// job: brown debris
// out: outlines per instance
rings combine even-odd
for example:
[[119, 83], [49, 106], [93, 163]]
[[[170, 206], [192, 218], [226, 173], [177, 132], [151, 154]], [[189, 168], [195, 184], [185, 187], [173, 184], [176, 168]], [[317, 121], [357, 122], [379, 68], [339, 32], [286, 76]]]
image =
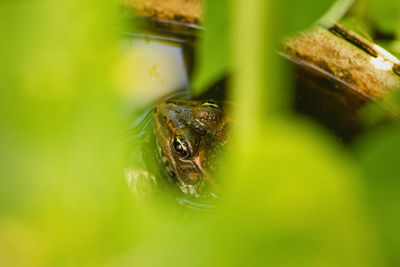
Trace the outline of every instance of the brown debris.
[[132, 12], [137, 15], [144, 16], [150, 16], [158, 19], [180, 21], [178, 22], [194, 23], [196, 24], [201, 22], [203, 17], [203, 0], [122, 0], [122, 3], [126, 6], [132, 8]]
[[386, 95], [393, 88], [399, 87], [400, 83], [400, 77], [394, 73], [391, 69], [379, 68], [374, 63], [379, 59], [386, 60], [383, 56], [373, 57], [362, 48], [358, 47], [352, 42], [338, 36], [320, 27], [317, 27], [309, 31], [294, 37], [287, 39], [283, 44], [283, 48], [285, 53], [303, 60], [320, 68], [358, 89], [362, 93], [373, 99]]

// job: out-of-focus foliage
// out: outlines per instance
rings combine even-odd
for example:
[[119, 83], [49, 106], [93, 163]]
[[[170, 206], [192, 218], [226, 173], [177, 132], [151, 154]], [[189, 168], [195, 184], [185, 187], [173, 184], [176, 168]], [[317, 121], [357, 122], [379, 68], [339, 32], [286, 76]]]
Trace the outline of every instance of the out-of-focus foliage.
[[[232, 156], [235, 163], [236, 168], [226, 170], [234, 180], [230, 193], [232, 198], [230, 213], [241, 212], [242, 218], [228, 217], [240, 221], [240, 231], [251, 240], [250, 245], [243, 245], [244, 250], [248, 249], [247, 253], [267, 251], [265, 257], [258, 257], [254, 262], [283, 266], [373, 266], [380, 262], [379, 255], [376, 251], [374, 231], [370, 226], [363, 202], [363, 185], [359, 175], [357, 166], [353, 165], [337, 144], [326, 138], [323, 133], [307, 124], [281, 120], [269, 120], [268, 126], [261, 128], [261, 138], [248, 143], [252, 148], [244, 158], [243, 149], [237, 148]], [[255, 245], [251, 247], [256, 239]]]
[[[115, 81], [118, 58], [117, 46], [116, 7], [113, 1], [73, 0], [64, 1], [39, 0], [35, 1], [7, 1], [0, 4], [0, 20], [3, 27], [0, 72], [0, 195], [0, 266], [189, 266], [245, 266], [249, 265], [292, 266], [398, 266], [399, 229], [398, 195], [400, 171], [397, 162], [400, 145], [398, 125], [370, 135], [357, 144], [354, 155], [328, 133], [310, 123], [269, 108], [276, 101], [284, 103], [286, 94], [281, 94], [284, 69], [271, 55], [277, 44], [278, 36], [306, 27], [321, 17], [333, 1], [214, 1], [205, 23], [204, 42], [200, 52], [198, 92], [229, 69], [234, 75], [229, 95], [236, 103], [230, 114], [235, 120], [232, 130], [232, 147], [221, 161], [220, 178], [225, 185], [221, 203], [216, 211], [208, 213], [180, 210], [156, 199], [139, 199], [133, 197], [123, 176], [125, 142], [120, 99], [119, 81]], [[141, 153], [142, 148], [136, 148], [135, 153]], [[283, 12], [276, 12], [278, 6]]]
[[394, 30], [398, 35], [400, 32], [400, 19], [399, 15], [400, 11], [400, 5], [398, 1], [394, 0], [388, 0], [383, 2], [378, 0], [371, 0], [368, 6], [368, 13], [370, 17], [377, 25], [380, 29], [386, 32], [390, 32]]
[[225, 0], [219, 1], [206, 1], [206, 10], [204, 26], [206, 30], [200, 35], [201, 41], [197, 52], [198, 60], [196, 63], [196, 68], [195, 77], [193, 83], [193, 90], [195, 93], [199, 93], [205, 90], [219, 79], [223, 75], [227, 75], [229, 70], [229, 47], [230, 30], [229, 9], [229, 1]]
[[71, 1], [63, 2], [43, 0], [39, 1], [4, 1], [0, 4], [1, 24], [4, 28], [1, 39], [0, 108], [0, 160], [0, 266], [98, 265], [132, 241], [136, 235], [127, 219], [130, 211], [134, 213], [130, 193], [121, 177], [122, 163], [121, 135], [122, 131], [116, 93], [111, 76], [113, 63], [116, 57], [114, 12], [115, 8], [109, 1]]
[[364, 180], [367, 186], [367, 204], [371, 211], [371, 215], [375, 227], [379, 232], [380, 241], [383, 245], [382, 249], [384, 254], [387, 266], [398, 266], [400, 263], [400, 257], [397, 250], [400, 246], [400, 231], [396, 225], [398, 224], [400, 219], [399, 210], [400, 198], [399, 194], [400, 186], [400, 168], [398, 162], [398, 153], [400, 146], [399, 124], [391, 126], [387, 126], [376, 132], [366, 136], [359, 141], [356, 146], [356, 155], [362, 168]]

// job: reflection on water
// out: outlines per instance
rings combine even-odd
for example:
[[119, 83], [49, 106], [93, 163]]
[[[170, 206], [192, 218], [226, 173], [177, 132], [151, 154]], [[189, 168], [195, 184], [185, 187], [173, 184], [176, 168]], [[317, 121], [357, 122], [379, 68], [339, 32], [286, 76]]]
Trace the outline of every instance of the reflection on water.
[[215, 211], [216, 209], [215, 203], [209, 202], [211, 203], [208, 203], [203, 200], [204, 201], [195, 200], [181, 196], [177, 196], [178, 203], [183, 206], [190, 209], [201, 211]]
[[170, 94], [178, 89], [187, 87], [189, 82], [188, 72], [184, 57], [184, 47], [182, 43], [178, 42], [178, 39], [162, 39], [149, 35], [131, 35], [126, 34], [120, 44], [120, 48], [123, 52], [123, 57], [121, 61], [122, 77], [118, 80], [122, 81], [120, 85], [125, 102], [126, 101], [132, 105], [142, 107], [166, 95]]
[[160, 173], [157, 167], [156, 156], [157, 155], [154, 149], [154, 137], [152, 131], [153, 128], [152, 123], [152, 118], [153, 108], [149, 106], [144, 109], [136, 112], [132, 117], [132, 120], [126, 134], [125, 144], [128, 150], [125, 172], [125, 176], [132, 189], [136, 194], [141, 195], [152, 194], [153, 191], [156, 191], [159, 184], [157, 181], [160, 177]]

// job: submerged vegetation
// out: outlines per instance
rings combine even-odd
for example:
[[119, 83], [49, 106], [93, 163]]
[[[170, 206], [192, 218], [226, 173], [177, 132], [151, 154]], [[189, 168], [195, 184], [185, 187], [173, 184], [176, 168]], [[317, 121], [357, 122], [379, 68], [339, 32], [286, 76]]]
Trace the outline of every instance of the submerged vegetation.
[[[205, 1], [206, 11], [197, 46], [190, 46], [195, 52], [193, 76], [177, 71], [192, 62], [189, 55], [180, 60], [172, 56], [183, 52], [175, 39], [162, 40], [175, 43], [167, 49], [147, 39], [132, 43], [127, 29], [142, 37], [141, 25], [122, 22], [120, 8], [114, 1], [70, 0], [65, 2], [46, 0], [28, 1], [3, 1], [0, 5], [0, 20], [3, 27], [0, 72], [0, 222], [0, 266], [236, 266], [258, 265], [289, 266], [399, 266], [400, 232], [397, 227], [400, 220], [400, 166], [397, 161], [400, 148], [400, 125], [396, 120], [400, 103], [397, 93], [375, 101], [363, 111], [363, 121], [372, 127], [345, 143], [320, 124], [291, 110], [294, 88], [292, 70], [278, 54], [283, 38], [318, 24], [326, 26], [337, 22], [384, 47], [396, 56], [400, 55], [400, 6], [397, 0], [251, 1]], [[234, 122], [230, 128], [230, 147], [219, 159], [214, 176], [222, 183], [218, 200], [187, 198], [167, 177], [154, 142], [152, 116], [154, 105], [168, 93], [200, 98], [215, 82], [229, 76], [225, 101], [232, 103], [227, 112]], [[148, 57], [159, 63], [146, 66]], [[157, 91], [160, 84], [168, 85], [165, 91]], [[149, 75], [152, 79], [143, 83], [143, 75]], [[174, 61], [175, 69], [164, 63]]]

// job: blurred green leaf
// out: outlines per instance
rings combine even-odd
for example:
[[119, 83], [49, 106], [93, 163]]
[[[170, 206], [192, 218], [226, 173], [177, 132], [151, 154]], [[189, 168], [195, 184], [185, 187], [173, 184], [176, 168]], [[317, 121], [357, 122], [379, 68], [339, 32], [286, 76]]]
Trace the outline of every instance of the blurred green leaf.
[[400, 3], [396, 0], [387, 0], [383, 1], [377, 0], [371, 0], [368, 6], [368, 14], [378, 26], [378, 28], [386, 32], [390, 33], [394, 31], [397, 33], [400, 33]]
[[398, 124], [385, 127], [369, 134], [360, 139], [355, 146], [356, 150], [356, 157], [358, 158], [363, 171], [367, 188], [367, 203], [372, 212], [372, 217], [379, 235], [379, 242], [381, 242], [387, 266], [398, 266], [400, 263], [400, 257], [397, 250], [400, 246], [400, 231], [398, 227], [400, 219], [400, 197], [399, 193], [400, 187], [400, 165], [398, 164], [400, 145], [400, 127]]
[[[223, 177], [230, 177], [229, 205], [230, 209], [226, 219], [235, 223], [232, 232], [241, 234], [233, 236], [229, 244], [240, 247], [234, 250], [243, 252], [243, 262], [247, 259], [254, 259], [254, 264], [261, 263], [265, 265], [282, 266], [380, 266], [379, 248], [375, 242], [375, 233], [368, 219], [363, 202], [363, 184], [356, 165], [352, 164], [350, 157], [336, 144], [315, 128], [309, 125], [288, 123], [282, 119], [278, 121], [270, 121], [261, 135], [262, 139], [254, 140], [247, 145], [251, 145], [250, 153], [244, 156], [241, 149], [234, 149], [230, 164], [226, 165]], [[240, 241], [238, 235], [247, 242]]]
[[[229, 250], [236, 251], [234, 262], [240, 264], [282, 266], [373, 266], [380, 263], [379, 252], [375, 253], [374, 235], [364, 211], [363, 199], [361, 194], [362, 186], [357, 167], [340, 147], [311, 125], [295, 124], [285, 117], [285, 113], [277, 114], [267, 108], [267, 115], [263, 114], [262, 105], [272, 105], [279, 100], [279, 81], [285, 78], [273, 60], [269, 52], [264, 51], [274, 50], [277, 33], [290, 31], [290, 26], [286, 28], [272, 19], [261, 25], [257, 24], [261, 18], [276, 16], [276, 8], [260, 2], [250, 7], [240, 0], [236, 1], [233, 27], [234, 33], [233, 54], [235, 71], [232, 93], [238, 106], [234, 109], [233, 142], [227, 162], [222, 164], [224, 171], [220, 179], [229, 177], [228, 188], [227, 213], [223, 215], [226, 220], [220, 223], [225, 227]], [[301, 25], [307, 25], [313, 20], [305, 17]], [[245, 29], [248, 24], [251, 28]]]
[[[293, 33], [305, 29], [314, 23], [325, 14], [332, 5], [338, 1], [330, 0], [315, 1], [309, 0], [298, 1], [294, 0], [288, 0], [286, 1], [274, 1], [272, 6], [273, 10], [272, 15], [269, 19], [272, 27], [275, 27], [279, 25], [279, 33], [277, 33], [277, 36], [283, 36], [287, 34]], [[341, 5], [339, 8], [343, 8]]]
[[206, 1], [205, 6], [206, 7], [204, 23], [204, 31], [199, 32], [200, 43], [197, 49], [196, 56], [194, 79], [192, 83], [192, 92], [195, 94], [199, 94], [205, 90], [223, 76], [227, 74], [229, 69], [230, 53], [229, 49], [230, 29], [230, 22], [229, 18], [230, 6], [230, 1], [224, 0], [218, 1]]
[[[12, 266], [97, 265], [132, 242], [137, 234], [130, 223], [131, 214], [137, 214], [123, 176], [121, 134], [123, 130], [117, 103], [117, 91], [113, 84], [112, 73], [116, 54], [115, 22], [112, 16], [114, 8], [109, 1], [75, 1], [59, 2], [43, 0], [39, 1], [9, 2], [0, 4], [1, 25], [7, 25], [0, 39], [5, 48], [0, 50], [1, 66], [0, 81], [3, 88], [0, 92], [0, 143], [2, 147], [0, 154], [1, 177], [0, 182], [0, 266]], [[138, 227], [140, 221], [137, 215]]]

